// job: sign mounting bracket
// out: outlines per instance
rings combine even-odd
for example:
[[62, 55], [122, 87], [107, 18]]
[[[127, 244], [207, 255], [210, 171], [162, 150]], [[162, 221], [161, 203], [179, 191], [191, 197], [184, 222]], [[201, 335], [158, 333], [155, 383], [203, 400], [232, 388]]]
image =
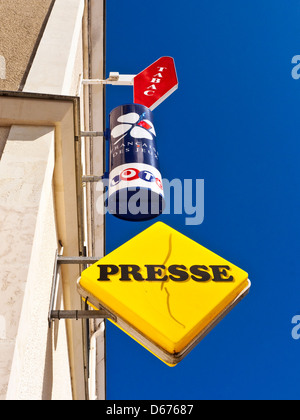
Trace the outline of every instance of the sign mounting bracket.
[[106, 85], [125, 86], [133, 86], [134, 84], [134, 79], [136, 75], [130, 75], [132, 74], [121, 75], [117, 72], [111, 72], [108, 79], [104, 80], [100, 79], [83, 79], [82, 82], [83, 85]]
[[[61, 255], [56, 254], [54, 270], [53, 274], [52, 287], [50, 299], [50, 304], [48, 316], [48, 320], [49, 328], [51, 328], [51, 325], [54, 320], [71, 319], [75, 320], [88, 319], [105, 319], [109, 318], [116, 321], [116, 317], [108, 311], [99, 305], [99, 309], [95, 310], [54, 310], [59, 283], [59, 269], [60, 265], [72, 264], [73, 265], [82, 265], [86, 267], [99, 261], [102, 258], [96, 257], [65, 257]], [[88, 295], [86, 297], [86, 303], [90, 300]]]

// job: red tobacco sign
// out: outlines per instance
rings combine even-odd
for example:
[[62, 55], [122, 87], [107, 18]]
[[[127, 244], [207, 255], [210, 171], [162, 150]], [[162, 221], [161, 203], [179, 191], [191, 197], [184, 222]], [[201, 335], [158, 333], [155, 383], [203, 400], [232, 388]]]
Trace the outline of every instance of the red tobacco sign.
[[178, 82], [174, 60], [172, 57], [162, 57], [143, 71], [134, 78], [134, 103], [143, 105], [147, 107], [152, 111], [178, 88]]

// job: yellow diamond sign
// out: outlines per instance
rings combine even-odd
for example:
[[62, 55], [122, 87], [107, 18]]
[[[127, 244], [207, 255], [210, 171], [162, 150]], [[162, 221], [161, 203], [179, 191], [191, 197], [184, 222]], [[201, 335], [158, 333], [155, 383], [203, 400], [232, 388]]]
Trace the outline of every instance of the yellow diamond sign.
[[165, 224], [158, 222], [120, 247], [83, 272], [78, 284], [80, 294], [94, 306], [106, 308], [114, 317], [115, 324], [167, 364], [173, 366], [182, 360], [185, 356], [249, 291], [250, 283], [246, 272]]

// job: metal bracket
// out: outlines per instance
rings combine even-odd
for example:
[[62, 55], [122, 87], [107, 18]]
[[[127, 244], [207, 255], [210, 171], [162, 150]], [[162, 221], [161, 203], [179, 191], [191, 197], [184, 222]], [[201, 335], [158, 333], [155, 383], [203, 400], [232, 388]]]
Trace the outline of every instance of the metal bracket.
[[107, 179], [109, 176], [108, 172], [105, 172], [102, 176], [92, 175], [88, 175], [82, 176], [82, 182], [85, 183], [91, 183], [96, 182], [94, 183], [104, 180], [102, 179]]
[[[99, 137], [104, 137], [108, 142], [110, 138], [110, 129], [108, 128], [103, 132], [85, 131], [81, 131], [80, 136], [81, 137], [90, 137], [94, 138]], [[82, 182], [85, 183], [94, 183], [101, 181], [105, 178], [108, 178], [108, 174], [106, 171], [102, 176], [92, 175], [86, 175], [82, 176]]]
[[97, 176], [93, 175], [89, 175], [87, 176], [83, 176], [82, 178], [82, 182], [86, 183], [90, 183], [102, 181], [104, 177], [105, 176]]
[[108, 127], [104, 132], [92, 131], [81, 131], [80, 133], [80, 137], [91, 137], [95, 138], [99, 137], [103, 137], [107, 140], [111, 139], [110, 138], [110, 130]]
[[105, 80], [97, 79], [83, 79], [82, 82], [85, 85], [108, 85], [106, 84], [121, 86], [133, 86], [134, 84], [134, 79], [136, 75], [120, 75], [119, 73], [115, 72], [111, 72], [109, 78]]
[[98, 257], [66, 257], [58, 255], [57, 258], [57, 264], [60, 265], [64, 265], [62, 264], [69, 265], [69, 264], [76, 265], [85, 265], [94, 264], [100, 260], [102, 258]]
[[78, 320], [81, 319], [102, 319], [110, 317], [111, 319], [111, 315], [106, 312], [105, 310], [101, 309], [97, 310], [93, 310], [95, 311], [90, 310], [86, 311], [78, 310], [58, 310], [52, 311], [51, 316], [51, 320], [72, 319]]
[[105, 137], [105, 132], [88, 131], [82, 131], [80, 134], [81, 137]]
[[[55, 259], [55, 263], [53, 275], [52, 287], [50, 300], [50, 304], [48, 316], [48, 320], [49, 328], [51, 328], [51, 324], [53, 320], [69, 319], [73, 319], [77, 320], [82, 319], [104, 319], [109, 318], [114, 320], [116, 318], [115, 316], [99, 306], [99, 310], [89, 310], [85, 311], [79, 310], [54, 310], [55, 302], [57, 294], [58, 285], [59, 281], [58, 280], [59, 266], [64, 264], [83, 265], [89, 265], [97, 262], [102, 258], [96, 257], [66, 257], [59, 255], [57, 251]], [[90, 297], [86, 296], [86, 303], [89, 303], [89, 298]]]

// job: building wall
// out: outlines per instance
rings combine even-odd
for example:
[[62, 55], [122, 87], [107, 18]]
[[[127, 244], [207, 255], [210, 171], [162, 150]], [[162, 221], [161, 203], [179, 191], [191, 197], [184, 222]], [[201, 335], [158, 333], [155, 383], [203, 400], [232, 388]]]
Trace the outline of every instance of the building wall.
[[[16, 91], [23, 88], [25, 78], [28, 72], [41, 36], [54, 0], [0, 0], [0, 19], [1, 23], [0, 28], [0, 90], [7, 90]], [[0, 157], [8, 136], [8, 130], [0, 127]]]
[[1, 18], [0, 33], [0, 55], [4, 57], [6, 61], [6, 76], [5, 80], [0, 80], [0, 90], [18, 90], [22, 82], [36, 48], [36, 44], [38, 41], [50, 8], [52, 4], [53, 0], [0, 0], [0, 14]]
[[[5, 145], [0, 165], [0, 264], [2, 271], [0, 278], [0, 399], [86, 399], [86, 390], [81, 323], [77, 321], [56, 321], [49, 330], [47, 319], [56, 251], [63, 245], [65, 256], [79, 256], [78, 223], [76, 209], [76, 181], [74, 173], [74, 140], [71, 127], [65, 127], [65, 137], [61, 140], [61, 130], [55, 125], [39, 125], [34, 121], [26, 126], [5, 120], [7, 125], [0, 128], [0, 154]], [[19, 90], [54, 95], [71, 95], [84, 94], [79, 85], [83, 74], [83, 40], [82, 25], [87, 2], [82, 0], [30, 0], [0, 0], [0, 17], [5, 16], [5, 21], [14, 21], [13, 28], [0, 28], [0, 53], [6, 58], [6, 80], [0, 80], [0, 90]], [[81, 300], [76, 290], [76, 281], [80, 273], [78, 266], [63, 268], [60, 275], [61, 283], [55, 309], [80, 309]], [[66, 154], [69, 141], [72, 153]], [[23, 52], [21, 38], [26, 45]], [[96, 6], [104, 6], [101, 0]], [[86, 129], [83, 119], [81, 128]]]

